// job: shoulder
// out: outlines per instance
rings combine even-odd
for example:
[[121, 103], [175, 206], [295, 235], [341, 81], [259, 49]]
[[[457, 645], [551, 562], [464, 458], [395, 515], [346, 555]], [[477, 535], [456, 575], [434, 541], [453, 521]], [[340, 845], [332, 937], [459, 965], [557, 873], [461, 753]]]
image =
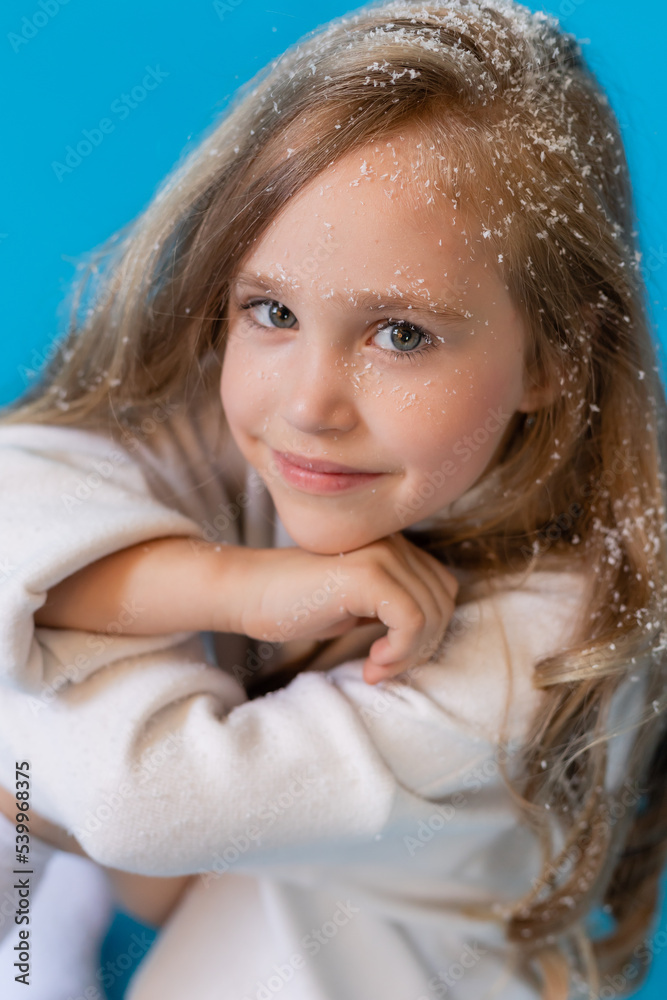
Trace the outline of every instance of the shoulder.
[[185, 516], [199, 522], [214, 514], [242, 490], [247, 475], [246, 464], [237, 449], [222, 415], [219, 400], [206, 399], [193, 406], [157, 404], [140, 420], [131, 426], [119, 425], [92, 429], [69, 425], [29, 423], [0, 424], [0, 461], [6, 482], [9, 472], [15, 481], [25, 474], [41, 478], [51, 488], [63, 479], [71, 480], [71, 472], [77, 472], [73, 504], [93, 492], [98, 499], [106, 487], [118, 487], [139, 495], [148, 495]]
[[525, 651], [535, 657], [548, 655], [566, 647], [578, 629], [584, 625], [583, 618], [595, 574], [584, 567], [570, 567], [560, 563], [546, 569], [501, 577], [492, 583], [463, 581], [460, 593], [464, 598], [456, 608], [450, 631], [450, 642], [455, 642], [458, 635], [470, 630], [475, 636], [475, 642], [489, 640], [499, 629], [512, 635], [516, 652]]
[[561, 567], [508, 577], [491, 587], [484, 587], [455, 609], [440, 655], [435, 662], [424, 669], [415, 682], [433, 697], [446, 703], [449, 709], [475, 727], [480, 727], [493, 737], [500, 735], [506, 703], [508, 732], [521, 739], [542, 702], [544, 693], [534, 683], [534, 665], [543, 658], [563, 651], [576, 642], [583, 628], [592, 576], [585, 569]]
[[73, 426], [33, 423], [24, 423], [4, 424], [0, 423], [0, 447], [4, 449], [22, 449], [37, 452], [75, 453], [82, 452], [96, 453], [108, 448], [114, 444], [112, 436], [99, 431], [94, 431]]
[[122, 508], [154, 505], [155, 499], [142, 466], [126, 447], [105, 433], [67, 426], [32, 424], [0, 425], [0, 477], [3, 487], [0, 499], [4, 504], [3, 517], [20, 524], [41, 512], [41, 527], [45, 532], [50, 525], [44, 520], [47, 507], [49, 518], [57, 520], [59, 511], [68, 516], [71, 523], [73, 514], [87, 519], [104, 513], [105, 507]]
[[33, 468], [44, 476], [64, 474], [69, 470], [93, 474], [100, 480], [120, 478], [128, 478], [137, 486], [143, 484], [139, 464], [128, 449], [106, 433], [68, 426], [40, 424], [14, 424], [4, 425], [0, 423], [0, 462], [6, 468], [11, 466]]

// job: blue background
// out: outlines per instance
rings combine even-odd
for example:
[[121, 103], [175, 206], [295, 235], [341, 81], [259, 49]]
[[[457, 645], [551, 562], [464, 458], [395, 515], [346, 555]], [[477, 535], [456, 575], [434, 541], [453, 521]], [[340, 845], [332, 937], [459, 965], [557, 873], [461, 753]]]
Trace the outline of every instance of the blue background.
[[[339, 0], [320, 0], [319, 4], [270, 0], [276, 7], [264, 8], [264, 0], [187, 0], [94, 0], [5, 0], [0, 13], [0, 85], [7, 98], [4, 109], [5, 154], [0, 160], [0, 189], [5, 193], [0, 214], [1, 332], [0, 406], [19, 396], [49, 357], [49, 346], [64, 329], [64, 305], [78, 256], [96, 246], [144, 209], [162, 178], [218, 116], [237, 87], [306, 32], [354, 8]], [[667, 341], [665, 208], [659, 167], [667, 152], [663, 112], [666, 9], [658, 0], [640, 0], [630, 8], [619, 0], [550, 0], [527, 5], [554, 14], [585, 43], [588, 61], [606, 87], [622, 126], [635, 185], [643, 261], [663, 367]], [[80, 164], [59, 176], [53, 166], [105, 117], [113, 126]], [[133, 107], [120, 111], [122, 96], [141, 84], [149, 66], [167, 75]], [[667, 976], [667, 949], [656, 958], [647, 986], [638, 994], [643, 1000], [659, 997], [658, 982]], [[120, 947], [128, 924], [119, 918], [104, 948]], [[659, 926], [667, 928], [667, 912]]]

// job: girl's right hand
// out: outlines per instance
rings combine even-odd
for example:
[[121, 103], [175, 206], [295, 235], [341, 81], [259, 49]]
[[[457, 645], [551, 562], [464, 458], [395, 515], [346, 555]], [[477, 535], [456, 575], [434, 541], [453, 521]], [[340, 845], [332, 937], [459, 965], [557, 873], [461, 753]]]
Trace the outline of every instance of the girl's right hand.
[[388, 627], [388, 633], [373, 642], [364, 666], [364, 681], [372, 684], [426, 662], [436, 651], [454, 611], [458, 582], [453, 574], [436, 559], [410, 542], [399, 532], [341, 555], [318, 555], [296, 547], [246, 550], [242, 575], [237, 592], [242, 605], [237, 616], [238, 626], [234, 630], [251, 637], [274, 642], [283, 642], [293, 639], [322, 639], [341, 635], [360, 625], [380, 621]]

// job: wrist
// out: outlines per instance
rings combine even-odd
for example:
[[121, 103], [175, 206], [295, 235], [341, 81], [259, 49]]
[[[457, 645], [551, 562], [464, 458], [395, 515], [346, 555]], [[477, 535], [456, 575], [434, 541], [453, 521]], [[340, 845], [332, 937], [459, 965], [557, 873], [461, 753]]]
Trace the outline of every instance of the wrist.
[[213, 631], [240, 634], [247, 634], [244, 622], [247, 608], [252, 574], [263, 551], [242, 546], [208, 543], [208, 551], [206, 555], [210, 565], [210, 573], [204, 574], [205, 584], [203, 598], [209, 620], [208, 630]]

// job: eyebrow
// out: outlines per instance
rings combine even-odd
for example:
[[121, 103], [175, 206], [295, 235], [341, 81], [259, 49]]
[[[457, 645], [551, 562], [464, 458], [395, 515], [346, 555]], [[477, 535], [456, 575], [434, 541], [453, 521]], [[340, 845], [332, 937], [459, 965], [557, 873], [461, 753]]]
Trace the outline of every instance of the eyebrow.
[[[349, 294], [334, 292], [326, 296], [327, 300], [343, 306], [352, 306], [351, 298], [357, 307], [364, 307], [370, 309], [382, 309], [388, 307], [409, 309], [413, 312], [433, 316], [439, 315], [445, 318], [460, 321], [470, 321], [471, 315], [460, 312], [444, 301], [432, 301], [428, 305], [423, 298], [415, 295], [413, 291], [396, 289], [392, 295], [383, 297], [367, 289], [362, 289]], [[282, 294], [291, 294], [294, 290], [289, 281], [279, 276], [271, 276], [245, 271], [236, 273], [231, 283], [232, 287], [241, 282], [261, 287], [275, 289]]]

